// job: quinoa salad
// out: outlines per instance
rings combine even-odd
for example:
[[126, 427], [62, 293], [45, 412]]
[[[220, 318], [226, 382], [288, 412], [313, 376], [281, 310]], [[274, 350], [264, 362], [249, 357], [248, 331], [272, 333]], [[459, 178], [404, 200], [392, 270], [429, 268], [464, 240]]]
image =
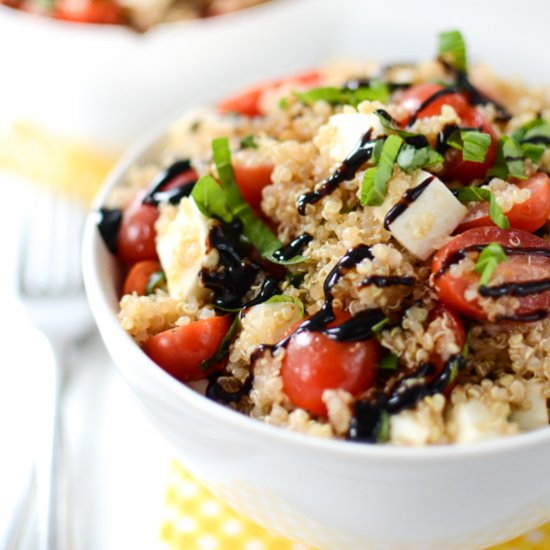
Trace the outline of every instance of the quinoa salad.
[[546, 91], [497, 77], [486, 66], [468, 64], [465, 41], [458, 30], [439, 34], [437, 57], [432, 61], [386, 65], [345, 59], [306, 73], [264, 83], [212, 106], [193, 110], [172, 125], [157, 163], [134, 166], [99, 211], [98, 230], [121, 266], [119, 323], [160, 368], [214, 401], [266, 423], [317, 436], [368, 443], [417, 446], [477, 442], [547, 427], [550, 390], [550, 179], [550, 105]]

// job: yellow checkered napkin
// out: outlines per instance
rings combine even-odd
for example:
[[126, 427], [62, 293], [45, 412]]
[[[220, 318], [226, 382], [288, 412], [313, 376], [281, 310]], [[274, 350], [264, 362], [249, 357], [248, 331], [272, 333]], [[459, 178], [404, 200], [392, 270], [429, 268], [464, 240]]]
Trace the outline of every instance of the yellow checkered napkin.
[[[271, 534], [250, 520], [240, 515], [215, 496], [175, 461], [173, 461], [170, 474], [170, 481], [166, 497], [166, 508], [160, 535], [162, 541], [169, 550], [313, 550], [314, 549]], [[543, 527], [533, 531], [508, 543], [497, 546], [492, 550], [550, 550], [550, 523]]]

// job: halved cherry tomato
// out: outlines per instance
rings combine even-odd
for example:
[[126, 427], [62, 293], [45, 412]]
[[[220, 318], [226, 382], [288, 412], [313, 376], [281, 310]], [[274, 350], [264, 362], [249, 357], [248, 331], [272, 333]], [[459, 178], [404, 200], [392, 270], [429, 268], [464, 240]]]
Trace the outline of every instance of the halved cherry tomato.
[[144, 343], [143, 348], [145, 352], [151, 359], [172, 376], [183, 382], [202, 379], [223, 367], [223, 360], [206, 371], [200, 369], [201, 363], [210, 358], [215, 354], [231, 325], [231, 317], [226, 315], [196, 321], [189, 324], [162, 332], [151, 337]]
[[[117, 257], [122, 261], [128, 264], [132, 264], [144, 260], [157, 260], [154, 226], [159, 214], [158, 207], [142, 203], [147, 191], [140, 191], [129, 206], [124, 210], [117, 240]], [[191, 169], [173, 178], [163, 189], [167, 190], [172, 189], [197, 179], [197, 173]]]
[[[468, 230], [455, 237], [437, 252], [433, 260], [432, 267], [435, 287], [440, 301], [449, 307], [465, 315], [483, 321], [488, 321], [488, 315], [479, 302], [479, 296], [469, 297], [471, 289], [476, 289], [479, 285], [480, 276], [472, 270], [453, 277], [446, 264], [457, 253], [468, 247], [497, 243], [504, 247], [539, 250], [543, 253], [537, 253], [526, 250], [522, 253], [507, 252], [507, 261], [497, 264], [493, 277], [499, 277], [501, 283], [520, 283], [550, 279], [550, 243], [532, 234], [517, 230], [505, 230], [489, 226]], [[525, 317], [546, 311], [550, 308], [550, 290], [528, 293], [523, 296], [514, 296], [520, 303], [513, 315]], [[548, 250], [548, 256], [544, 255]]]
[[[540, 228], [549, 220], [550, 214], [550, 178], [544, 173], [537, 173], [525, 181], [513, 182], [519, 187], [523, 189], [530, 189], [531, 195], [526, 201], [516, 204], [505, 214], [509, 221], [512, 228], [518, 229], [529, 232], [533, 232]], [[476, 203], [464, 220], [457, 229], [457, 233], [473, 228], [494, 225], [489, 216], [489, 205], [486, 201], [482, 203]]]
[[[281, 373], [284, 391], [294, 405], [319, 416], [326, 416], [327, 410], [322, 398], [323, 392], [328, 389], [343, 389], [354, 395], [358, 395], [374, 385], [379, 360], [381, 355], [380, 346], [375, 338], [358, 342], [340, 342], [329, 338], [320, 332], [307, 332], [296, 333], [289, 341], [282, 363]], [[349, 314], [337, 310], [335, 320], [330, 326], [338, 325], [350, 318]]]
[[[423, 83], [411, 87], [398, 98], [400, 105], [406, 109], [411, 115], [416, 114], [417, 119], [439, 115], [444, 105], [453, 107], [460, 119], [460, 127], [479, 128], [481, 132], [489, 134], [492, 140], [483, 163], [462, 160], [462, 152], [455, 150], [450, 150], [447, 155], [447, 160], [445, 166], [445, 176], [467, 183], [479, 178], [483, 178], [496, 159], [497, 138], [492, 126], [487, 122], [482, 114], [474, 107], [470, 105], [465, 97], [458, 93], [446, 93], [437, 98], [419, 111], [418, 110], [425, 101], [436, 93], [444, 90], [443, 86], [430, 83]], [[406, 125], [411, 120], [408, 116], [402, 123]]]
[[[458, 348], [460, 353], [463, 349], [466, 342], [466, 334], [462, 320], [460, 318], [455, 312], [441, 304], [439, 304], [431, 311], [428, 320], [431, 323], [437, 320], [442, 320], [444, 325], [452, 334], [454, 341]], [[430, 359], [436, 368], [436, 374], [442, 371], [448, 358], [444, 358], [440, 353], [434, 351]], [[448, 394], [452, 390], [452, 386], [450, 385], [446, 388], [445, 393]]]
[[152, 274], [161, 270], [161, 266], [159, 262], [155, 260], [144, 260], [133, 265], [127, 275], [123, 286], [122, 295], [131, 294], [135, 292], [139, 295], [144, 295], [147, 285]]
[[259, 211], [262, 198], [262, 189], [271, 183], [271, 175], [273, 170], [273, 166], [269, 164], [261, 164], [253, 166], [245, 166], [234, 163], [233, 167], [237, 184], [245, 201], [255, 209]]
[[119, 24], [124, 22], [124, 11], [122, 7], [115, 2], [107, 0], [62, 0], [59, 4], [54, 14], [54, 17], [64, 20], [76, 22], [100, 24]]
[[224, 114], [231, 113], [237, 113], [242, 115], [251, 117], [260, 115], [261, 113], [259, 106], [260, 101], [263, 94], [266, 90], [273, 90], [285, 84], [292, 83], [307, 85], [315, 85], [320, 79], [320, 73], [316, 70], [312, 70], [301, 74], [265, 82], [226, 99], [219, 104], [219, 111]]

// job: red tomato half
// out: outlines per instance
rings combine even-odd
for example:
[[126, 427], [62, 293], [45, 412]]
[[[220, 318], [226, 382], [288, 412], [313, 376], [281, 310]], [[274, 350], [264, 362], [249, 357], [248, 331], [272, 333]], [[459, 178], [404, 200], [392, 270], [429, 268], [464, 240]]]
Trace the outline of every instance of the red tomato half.
[[[550, 179], [545, 173], [538, 173], [529, 178], [528, 180], [514, 183], [519, 187], [531, 190], [531, 195], [526, 201], [514, 205], [511, 210], [505, 214], [509, 221], [512, 228], [518, 229], [529, 232], [534, 232], [545, 224], [548, 220], [550, 216]], [[494, 225], [489, 216], [489, 206], [487, 202], [476, 203], [464, 220], [457, 229], [457, 233], [473, 228]]]
[[[452, 338], [456, 344], [460, 352], [462, 351], [466, 342], [466, 334], [463, 323], [459, 316], [452, 310], [440, 304], [435, 309], [431, 311], [428, 321], [431, 323], [437, 320], [442, 320], [444, 325], [452, 334]], [[430, 359], [436, 367], [436, 375], [442, 371], [448, 358], [444, 358], [441, 354], [434, 351]], [[454, 387], [454, 383], [450, 383], [445, 390], [445, 394], [448, 395]]]
[[235, 163], [233, 166], [237, 184], [245, 201], [258, 211], [261, 204], [263, 188], [271, 183], [271, 175], [273, 170], [273, 166], [268, 164], [262, 164], [254, 166], [244, 166]]
[[[507, 251], [507, 260], [497, 265], [493, 278], [498, 276], [502, 283], [520, 283], [550, 280], [550, 243], [534, 235], [518, 230], [505, 230], [495, 227], [482, 227], [468, 230], [454, 238], [435, 254], [432, 265], [435, 287], [439, 298], [445, 305], [470, 317], [483, 321], [489, 320], [487, 314], [480, 304], [477, 295], [471, 299], [466, 297], [467, 289], [478, 287], [480, 276], [473, 271], [469, 271], [458, 276], [453, 276], [445, 267], [454, 254], [468, 247], [496, 243], [511, 249], [518, 249], [517, 253]], [[514, 297], [520, 302], [514, 314], [528, 319], [548, 311], [550, 307], [550, 289]], [[529, 253], [529, 249], [540, 251]], [[527, 249], [521, 253], [521, 249]]]
[[[117, 257], [122, 261], [128, 264], [132, 264], [144, 260], [157, 260], [155, 237], [155, 230], [154, 226], [159, 214], [157, 206], [142, 203], [147, 191], [140, 191], [123, 213], [117, 241]], [[173, 178], [164, 188], [166, 191], [197, 179], [197, 173], [191, 169]]]
[[276, 89], [282, 85], [292, 83], [306, 85], [315, 85], [320, 79], [320, 73], [315, 70], [285, 78], [265, 82], [226, 99], [219, 104], [219, 111], [224, 114], [231, 113], [237, 113], [246, 116], [252, 117], [262, 114], [260, 110], [259, 105], [262, 96], [265, 91]]
[[222, 368], [223, 362], [213, 366], [206, 372], [199, 368], [201, 363], [214, 355], [231, 326], [231, 316], [220, 316], [193, 322], [189, 324], [162, 332], [151, 337], [144, 343], [143, 348], [146, 354], [156, 363], [167, 372], [182, 382], [203, 379], [213, 372]]
[[[481, 132], [489, 134], [492, 140], [483, 163], [462, 160], [462, 152], [455, 150], [449, 151], [445, 169], [445, 176], [467, 183], [475, 179], [483, 178], [496, 159], [497, 138], [492, 127], [478, 110], [469, 104], [465, 97], [458, 93], [446, 93], [437, 98], [419, 111], [418, 110], [424, 102], [435, 94], [444, 90], [443, 86], [430, 83], [423, 83], [411, 87], [398, 98], [399, 102], [411, 115], [415, 114], [417, 119], [439, 115], [444, 105], [453, 107], [460, 119], [460, 126], [470, 128], [481, 128]], [[405, 125], [410, 122], [410, 117], [401, 122]]]
[[[294, 405], [319, 416], [326, 416], [327, 410], [322, 398], [323, 392], [328, 389], [343, 389], [354, 395], [358, 395], [374, 385], [378, 363], [381, 355], [380, 346], [375, 338], [359, 342], [338, 342], [321, 333], [308, 331], [298, 333], [292, 337], [286, 349], [281, 369], [284, 391]], [[338, 325], [350, 318], [348, 313], [336, 312], [336, 320], [328, 326]]]
[[159, 262], [155, 260], [147, 260], [138, 262], [132, 266], [126, 277], [125, 282], [123, 286], [122, 295], [129, 294], [135, 292], [139, 295], [144, 295], [150, 278], [152, 274], [161, 270], [161, 266]]
[[108, 0], [62, 0], [59, 4], [54, 14], [56, 18], [75, 22], [101, 24], [120, 24], [124, 23], [124, 9], [116, 3]]

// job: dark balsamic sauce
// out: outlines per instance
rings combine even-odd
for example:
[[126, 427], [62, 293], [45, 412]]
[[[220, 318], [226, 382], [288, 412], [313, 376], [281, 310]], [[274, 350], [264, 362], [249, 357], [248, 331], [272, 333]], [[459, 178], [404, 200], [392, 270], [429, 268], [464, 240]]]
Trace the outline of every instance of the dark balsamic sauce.
[[522, 297], [545, 292], [550, 290], [550, 278], [531, 281], [524, 281], [516, 283], [504, 283], [499, 285], [491, 286], [481, 285], [478, 290], [479, 294], [485, 297], [496, 297], [509, 296]]
[[167, 190], [162, 189], [176, 177], [189, 171], [192, 170], [191, 165], [189, 160], [179, 160], [161, 172], [155, 179], [151, 185], [150, 189], [143, 199], [142, 203], [155, 206], [162, 202], [168, 202], [172, 204], [178, 204], [183, 197], [189, 196], [197, 180], [196, 179], [185, 183], [173, 189]]
[[404, 213], [411, 204], [417, 200], [435, 178], [434, 176], [429, 176], [418, 185], [406, 191], [401, 198], [389, 211], [385, 217], [384, 222], [384, 226], [388, 231], [391, 224], [400, 216]]
[[263, 282], [259, 292], [257, 296], [253, 299], [244, 305], [241, 313], [241, 317], [243, 315], [246, 309], [265, 302], [278, 293], [280, 280], [276, 279], [272, 277], [266, 277]]
[[351, 180], [362, 165], [363, 166], [372, 156], [375, 145], [377, 140], [371, 140], [372, 132], [371, 128], [362, 137], [357, 146], [344, 160], [341, 164], [329, 178], [321, 183], [315, 190], [304, 194], [298, 198], [297, 205], [298, 210], [301, 215], [305, 215], [306, 207], [309, 204], [315, 204], [323, 198], [329, 195], [344, 181]]
[[398, 381], [393, 389], [386, 395], [379, 392], [374, 399], [361, 400], [356, 402], [354, 406], [354, 413], [350, 425], [348, 436], [349, 440], [373, 443], [377, 441], [378, 432], [384, 414], [396, 414], [404, 410], [415, 407], [419, 401], [427, 397], [444, 391], [452, 380], [453, 372], [464, 370], [467, 360], [460, 354], [451, 356], [438, 374], [434, 365], [430, 363], [421, 364], [414, 372]]
[[370, 338], [373, 334], [372, 328], [386, 318], [381, 309], [371, 309], [363, 311], [339, 325], [332, 327], [327, 326], [335, 320], [333, 305], [332, 288], [345, 273], [356, 266], [365, 259], [374, 259], [369, 247], [363, 244], [348, 251], [332, 269], [325, 280], [323, 287], [325, 299], [324, 304], [318, 312], [298, 325], [287, 337], [272, 347], [272, 351], [285, 347], [293, 336], [298, 333], [308, 331], [321, 333], [332, 339], [339, 341], [358, 341]]
[[390, 91], [392, 92], [396, 90], [410, 87], [412, 85], [409, 83], [402, 83], [389, 81], [385, 80], [383, 75], [376, 78], [368, 78], [364, 77], [358, 78], [351, 78], [345, 82], [342, 88], [343, 90], [356, 91], [362, 88], [367, 88], [371, 86], [373, 82], [377, 80], [380, 81], [387, 86]]
[[407, 125], [409, 127], [413, 125], [416, 121], [420, 113], [438, 99], [443, 96], [452, 94], [456, 93], [456, 88], [452, 87], [448, 87], [437, 91], [423, 101], [417, 109], [411, 116]]
[[[238, 403], [244, 396], [248, 395], [252, 387], [253, 379], [253, 375], [250, 373], [244, 383], [240, 383], [237, 379], [227, 377], [227, 375], [222, 372], [218, 372], [208, 377], [208, 384], [205, 393], [206, 397], [214, 401], [226, 404], [231, 403]], [[234, 388], [228, 389], [229, 384], [235, 387]], [[222, 379], [225, 379], [225, 385], [222, 380]]]
[[415, 277], [405, 276], [390, 276], [372, 275], [363, 280], [360, 287], [365, 287], [371, 285], [373, 285], [379, 288], [387, 288], [393, 286], [397, 286], [401, 285], [406, 286], [412, 286], [415, 281]]
[[288, 244], [277, 250], [272, 254], [276, 261], [281, 262], [285, 262], [301, 254], [314, 237], [307, 233], [303, 233], [295, 239]]
[[533, 136], [532, 138], [522, 139], [521, 142], [523, 144], [527, 143], [530, 144], [535, 144], [550, 145], [550, 137], [546, 136]]
[[545, 319], [549, 316], [550, 312], [545, 309], [541, 309], [531, 312], [514, 314], [509, 316], [501, 315], [497, 316], [497, 321], [527, 322], [531, 322], [538, 321]]
[[209, 234], [209, 244], [218, 250], [219, 256], [219, 265], [215, 270], [202, 269], [199, 275], [205, 287], [213, 291], [214, 295], [213, 304], [223, 309], [229, 309], [240, 308], [244, 297], [253, 284], [260, 270], [260, 266], [246, 258], [239, 239], [242, 228], [240, 222], [236, 221], [229, 224], [216, 223], [212, 228]]
[[108, 249], [112, 254], [116, 254], [117, 250], [117, 243], [119, 231], [122, 219], [122, 211], [118, 209], [100, 208], [98, 211], [99, 215], [98, 228], [100, 234], [104, 242]]
[[[403, 138], [406, 143], [418, 149], [429, 146], [428, 138], [422, 134], [406, 136]], [[383, 109], [378, 109], [374, 112], [380, 117], [383, 118], [390, 127], [399, 129], [400, 127], [399, 123], [386, 111]]]

